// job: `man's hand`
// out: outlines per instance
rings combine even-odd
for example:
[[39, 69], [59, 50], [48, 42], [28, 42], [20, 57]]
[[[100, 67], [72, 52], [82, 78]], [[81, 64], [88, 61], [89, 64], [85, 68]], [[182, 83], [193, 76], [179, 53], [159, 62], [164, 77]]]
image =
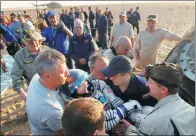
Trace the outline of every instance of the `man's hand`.
[[83, 58], [79, 60], [80, 65], [81, 64], [84, 65], [87, 63], [86, 59]]
[[131, 124], [125, 120], [124, 119], [120, 121], [119, 124], [116, 125], [113, 130], [113, 133], [118, 136], [124, 136], [128, 127], [132, 125]]
[[26, 102], [27, 93], [26, 92], [22, 90], [21, 92], [20, 90], [20, 97]]

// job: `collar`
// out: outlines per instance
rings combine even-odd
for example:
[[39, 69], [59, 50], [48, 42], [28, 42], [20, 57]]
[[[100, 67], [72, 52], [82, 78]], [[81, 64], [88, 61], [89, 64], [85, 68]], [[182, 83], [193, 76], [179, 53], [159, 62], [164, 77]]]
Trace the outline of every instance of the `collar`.
[[[88, 35], [84, 33], [83, 34], [83, 39], [87, 39], [88, 37]], [[79, 38], [75, 33], [74, 38], [75, 40], [79, 40]]]
[[157, 103], [153, 109], [152, 113], [153, 112], [157, 110], [157, 109], [166, 104], [172, 101], [175, 101], [180, 99], [180, 97], [178, 93], [174, 94], [167, 96], [163, 98]]
[[30, 56], [31, 56], [31, 52], [26, 48], [28, 47], [24, 47], [24, 57], [26, 58]]
[[117, 56], [117, 54], [115, 49], [112, 45], [111, 49], [112, 53], [116, 56]]

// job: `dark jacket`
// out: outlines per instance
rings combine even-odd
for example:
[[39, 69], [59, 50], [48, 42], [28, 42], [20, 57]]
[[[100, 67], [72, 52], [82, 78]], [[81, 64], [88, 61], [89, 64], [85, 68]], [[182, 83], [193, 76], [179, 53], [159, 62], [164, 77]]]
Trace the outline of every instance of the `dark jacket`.
[[70, 43], [68, 53], [71, 57], [73, 60], [78, 61], [80, 61], [78, 60], [84, 58], [88, 61], [90, 57], [94, 55], [95, 49], [93, 43], [93, 39], [90, 35], [85, 33], [86, 34], [84, 34], [82, 39], [78, 39], [80, 38], [76, 35], [72, 36], [70, 40]]
[[108, 23], [107, 17], [104, 15], [102, 15], [99, 20], [97, 26], [98, 32], [101, 33], [107, 33]]
[[69, 26], [72, 22], [72, 20], [69, 14], [63, 14], [62, 19], [63, 23], [67, 26]]
[[112, 81], [109, 79], [106, 80], [107, 85], [109, 85], [112, 89], [114, 93], [117, 97], [119, 97], [126, 102], [127, 102], [131, 99], [133, 100], [137, 100], [142, 106], [146, 105], [153, 106], [157, 103], [157, 100], [151, 97], [149, 93], [149, 87], [145, 85], [147, 81], [143, 77], [132, 74], [132, 75], [130, 79], [130, 83], [127, 89], [122, 93], [119, 87], [114, 85]]
[[74, 12], [76, 20], [77, 19], [79, 18], [79, 12], [75, 11], [77, 12]]
[[95, 19], [95, 15], [93, 11], [91, 11], [93, 10], [89, 11], [89, 22], [91, 22]]
[[138, 11], [134, 11], [132, 14], [131, 19], [131, 24], [138, 24], [138, 21], [142, 20], [140, 19], [140, 15]]

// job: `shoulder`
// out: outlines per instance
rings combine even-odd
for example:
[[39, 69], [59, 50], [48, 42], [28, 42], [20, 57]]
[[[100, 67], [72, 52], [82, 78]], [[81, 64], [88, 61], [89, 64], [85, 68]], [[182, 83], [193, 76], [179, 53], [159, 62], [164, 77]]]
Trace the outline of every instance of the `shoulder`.
[[46, 50], [50, 48], [44, 45], [41, 45], [40, 47], [40, 51]]
[[16, 53], [14, 56], [14, 59], [21, 59], [19, 58], [24, 57], [25, 53], [25, 51], [26, 53], [28, 49], [26, 48], [28, 47], [25, 47], [21, 49], [17, 52]]
[[105, 57], [106, 56], [109, 54], [113, 54], [111, 48], [110, 48], [103, 50], [102, 53]]

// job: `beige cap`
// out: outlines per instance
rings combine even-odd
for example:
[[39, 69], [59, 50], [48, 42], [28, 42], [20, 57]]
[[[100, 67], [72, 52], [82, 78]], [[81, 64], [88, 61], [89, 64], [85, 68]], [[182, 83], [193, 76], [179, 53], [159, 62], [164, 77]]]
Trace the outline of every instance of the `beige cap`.
[[25, 39], [28, 40], [36, 40], [40, 41], [38, 40], [45, 41], [46, 39], [47, 38], [40, 36], [42, 35], [38, 32], [34, 30], [30, 29], [26, 30], [25, 31]]

